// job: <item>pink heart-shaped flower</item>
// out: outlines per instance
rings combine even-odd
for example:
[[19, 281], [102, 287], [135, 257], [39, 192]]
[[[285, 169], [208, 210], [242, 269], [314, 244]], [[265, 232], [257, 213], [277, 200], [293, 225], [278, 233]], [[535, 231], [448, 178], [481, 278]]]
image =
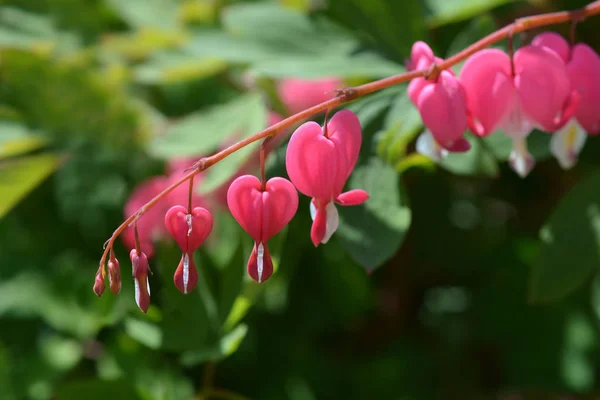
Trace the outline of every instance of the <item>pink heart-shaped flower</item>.
[[578, 121], [588, 134], [600, 134], [600, 57], [592, 48], [585, 44], [577, 44], [572, 48], [571, 60], [567, 66], [568, 73], [573, 89], [577, 91], [581, 97], [580, 101], [575, 114]]
[[185, 207], [178, 205], [170, 208], [165, 215], [165, 224], [168, 230], [184, 253], [191, 252], [200, 247], [211, 231], [213, 226], [213, 219], [211, 213], [203, 207], [195, 207], [189, 215]]
[[274, 235], [283, 229], [296, 213], [298, 205], [298, 195], [292, 183], [283, 178], [277, 177], [268, 180], [263, 190], [259, 179], [252, 175], [244, 175], [236, 179], [229, 188], [227, 196], [227, 203], [231, 213], [242, 227], [256, 242], [265, 243]]

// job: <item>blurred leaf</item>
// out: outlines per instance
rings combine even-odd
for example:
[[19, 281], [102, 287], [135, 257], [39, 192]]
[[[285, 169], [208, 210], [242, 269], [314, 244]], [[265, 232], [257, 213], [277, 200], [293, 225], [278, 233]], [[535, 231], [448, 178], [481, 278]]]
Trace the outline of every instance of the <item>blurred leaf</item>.
[[126, 59], [135, 60], [140, 60], [155, 54], [160, 50], [180, 48], [188, 39], [185, 33], [178, 31], [166, 31], [151, 27], [144, 27], [131, 32], [106, 35], [101, 42], [101, 49], [108, 54], [117, 54]]
[[532, 268], [529, 293], [530, 302], [538, 302], [558, 300], [570, 293], [578, 287], [595, 271], [600, 267], [600, 175], [593, 174], [579, 182], [562, 198], [540, 231], [541, 247], [535, 264]]
[[337, 235], [343, 246], [358, 263], [371, 270], [381, 265], [395, 254], [402, 243], [411, 221], [411, 212], [402, 196], [399, 183], [399, 177], [391, 166], [385, 164], [380, 159], [372, 158], [367, 165], [357, 167], [351, 176], [349, 185], [351, 189], [359, 188], [367, 191], [371, 197], [363, 205], [346, 207], [338, 206], [340, 217], [340, 224]]
[[125, 332], [139, 342], [152, 349], [159, 349], [162, 343], [162, 333], [159, 327], [152, 323], [151, 322], [135, 318], [127, 318], [125, 321]]
[[499, 6], [514, 1], [512, 0], [426, 0], [425, 3], [427, 12], [427, 16], [426, 20], [429, 25], [434, 27], [455, 22], [462, 20], [467, 19]]
[[104, 400], [108, 398], [134, 400], [145, 400], [135, 388], [133, 382], [128, 380], [110, 381], [104, 381], [96, 379], [88, 379], [86, 380], [78, 380], [72, 381], [64, 385], [58, 390], [57, 397], [61, 399], [75, 399], [98, 400]]
[[234, 138], [241, 139], [264, 128], [266, 124], [266, 109], [259, 93], [251, 93], [239, 97], [225, 104], [218, 105], [189, 115], [180, 121], [170, 126], [165, 134], [156, 138], [151, 142], [149, 150], [153, 155], [165, 159], [176, 157], [192, 156], [196, 157], [210, 153], [228, 140]]
[[[551, 157], [550, 146], [552, 135], [545, 132], [540, 131], [536, 129], [527, 137], [527, 142], [528, 150], [537, 161], [545, 160]], [[482, 139], [489, 150], [493, 153], [497, 160], [502, 161], [506, 161], [509, 157], [512, 150], [513, 143], [511, 139], [505, 135], [503, 131], [497, 131], [492, 134]]]
[[222, 360], [236, 351], [245, 337], [248, 330], [248, 326], [244, 324], [239, 324], [231, 331], [222, 337], [218, 343], [201, 350], [196, 350], [184, 352], [181, 357], [181, 363], [185, 366], [191, 366], [210, 361], [217, 362]]
[[594, 325], [588, 315], [581, 313], [574, 313], [569, 316], [566, 328], [565, 348], [563, 352], [563, 373], [565, 381], [569, 385], [571, 390], [581, 393], [589, 392], [593, 388], [595, 377], [595, 363], [592, 361], [593, 357], [593, 351], [597, 342], [597, 337]]
[[[455, 36], [451, 43], [447, 52], [447, 57], [453, 56], [471, 45], [471, 44], [492, 33], [496, 30], [497, 26], [492, 16], [488, 14], [484, 14], [474, 19], [461, 31]], [[458, 76], [465, 61], [463, 61], [452, 67], [452, 69]]]
[[166, 84], [189, 81], [187, 80], [201, 79], [213, 76], [222, 72], [227, 68], [227, 64], [223, 61], [213, 57], [201, 58], [192, 55], [172, 52], [170, 53], [155, 53], [150, 60], [145, 63], [138, 66], [134, 69], [134, 75], [137, 82], [145, 84]]
[[79, 362], [83, 355], [83, 348], [80, 342], [75, 340], [62, 337], [58, 335], [54, 335], [44, 338], [40, 345], [42, 353], [47, 363], [57, 370], [68, 370], [74, 367]]
[[42, 155], [30, 156], [21, 158], [14, 160], [7, 160], [0, 163], [0, 219], [13, 207], [57, 169], [60, 165], [60, 158], [51, 154], [44, 154]]
[[41, 136], [30, 134], [29, 130], [23, 125], [17, 122], [0, 120], [0, 159], [27, 153], [40, 148], [46, 144], [46, 140]]
[[292, 77], [310, 79], [334, 76], [342, 78], [354, 77], [359, 76], [363, 77], [376, 78], [399, 74], [405, 72], [404, 67], [382, 58], [374, 54], [360, 54], [355, 56], [345, 55], [333, 55], [318, 56], [313, 55], [303, 56], [289, 56], [272, 60], [267, 60], [256, 63], [250, 71], [254, 74], [278, 78]]
[[107, 0], [112, 7], [119, 15], [119, 16], [131, 26], [136, 28], [152, 26], [167, 29], [172, 29], [177, 28], [179, 24], [178, 19], [178, 14], [177, 3], [171, 0], [130, 0], [126, 1], [116, 0]]
[[471, 145], [471, 149], [464, 153], [449, 153], [440, 163], [441, 167], [455, 174], [461, 175], [492, 177], [497, 177], [499, 173], [498, 165], [492, 153], [483, 145], [482, 140], [470, 134], [465, 136]]
[[352, 28], [363, 30], [372, 36], [376, 43], [381, 43], [394, 50], [398, 58], [403, 57], [410, 53], [411, 46], [417, 40], [422, 40], [426, 34], [422, 13], [422, 5], [420, 1], [410, 0], [399, 2], [395, 0], [373, 0], [369, 1], [355, 0], [330, 0], [328, 4], [328, 10], [332, 16]]

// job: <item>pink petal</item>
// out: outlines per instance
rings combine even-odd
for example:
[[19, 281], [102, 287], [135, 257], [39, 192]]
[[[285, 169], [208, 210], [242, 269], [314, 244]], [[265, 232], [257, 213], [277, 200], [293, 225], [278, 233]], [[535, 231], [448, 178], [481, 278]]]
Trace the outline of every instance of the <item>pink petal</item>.
[[227, 202], [229, 209], [233, 216], [246, 232], [256, 241], [260, 241], [261, 239], [262, 202], [262, 192], [260, 191], [261, 185], [260, 181], [257, 177], [250, 175], [246, 175], [238, 177], [234, 180], [229, 188], [227, 195]]
[[519, 49], [514, 55], [515, 75], [514, 81], [522, 107], [529, 117], [538, 125], [548, 132], [552, 132], [558, 128], [557, 118], [562, 112], [571, 93], [569, 77], [563, 60], [553, 51], [544, 47], [538, 47], [529, 45]]
[[434, 54], [430, 47], [426, 43], [422, 41], [418, 41], [413, 44], [411, 51], [411, 62], [409, 68], [410, 70], [419, 69], [418, 63], [423, 59], [429, 66], [433, 62], [434, 58]]
[[446, 142], [452, 142], [460, 138], [463, 134], [466, 128], [466, 107], [459, 80], [446, 71], [442, 71], [438, 78], [437, 82], [424, 88], [420, 93], [417, 106], [420, 112], [424, 124], [432, 133], [438, 142], [443, 145]]
[[341, 194], [337, 197], [336, 202], [343, 206], [347, 206], [358, 205], [363, 203], [369, 199], [369, 195], [366, 191], [359, 189], [354, 189]]
[[570, 55], [570, 46], [568, 42], [560, 35], [554, 32], [545, 32], [538, 35], [533, 39], [531, 44], [534, 46], [539, 46], [546, 47], [554, 51], [565, 63], [569, 61]]
[[261, 242], [266, 243], [273, 236], [284, 228], [291, 220], [297, 211], [298, 205], [298, 195], [296, 190], [292, 183], [286, 179], [279, 177], [275, 177], [268, 180], [265, 187], [265, 191], [262, 194], [263, 207], [262, 216], [262, 229]]
[[189, 215], [186, 207], [178, 205], [169, 209], [165, 216], [165, 225], [170, 234], [172, 235], [183, 252], [191, 252], [200, 247], [211, 231], [213, 226], [213, 219], [211, 213], [207, 210], [201, 207], [195, 207]]
[[509, 110], [512, 100], [516, 94], [510, 73], [510, 59], [507, 54], [500, 50], [494, 49], [486, 49], [476, 53], [467, 60], [460, 71], [460, 80], [465, 90], [470, 121], [470, 129], [479, 136], [484, 136], [493, 132], [502, 118]]
[[311, 229], [311, 240], [316, 248], [321, 242], [324, 238], [326, 234], [327, 226], [327, 217], [325, 209], [325, 204], [321, 201], [313, 199], [313, 204], [315, 204], [316, 210], [315, 216], [313, 222]]
[[567, 66], [568, 74], [570, 78], [573, 89], [577, 90], [581, 97], [580, 102], [575, 114], [578, 121], [588, 134], [596, 134], [600, 133], [600, 56], [591, 48], [585, 44], [578, 44], [573, 48], [571, 61]]
[[454, 141], [450, 142], [445, 142], [443, 148], [451, 152], [460, 153], [469, 151], [471, 147], [470, 143], [464, 138], [460, 138]]
[[282, 102], [291, 114], [295, 114], [332, 98], [335, 96], [334, 91], [343, 87], [343, 81], [338, 78], [333, 77], [311, 80], [290, 78], [281, 80], [278, 84], [277, 89], [278, 94]]
[[[335, 114], [327, 124], [329, 138], [334, 142], [337, 147], [345, 149], [348, 169], [346, 179], [353, 170], [359, 155], [362, 141], [362, 131], [359, 119], [356, 114], [349, 110], [341, 110]], [[343, 190], [343, 184], [339, 190]]]
[[407, 91], [409, 97], [412, 103], [416, 106], [418, 102], [418, 98], [422, 90], [427, 86], [433, 84], [433, 83], [421, 77], [417, 78], [411, 80], [408, 86]]
[[348, 170], [347, 151], [345, 147], [339, 146], [332, 139], [324, 137], [321, 126], [311, 121], [303, 124], [294, 132], [289, 142], [286, 154], [286, 169], [292, 182], [300, 192], [308, 196], [327, 201], [337, 197], [342, 189], [346, 179]]
[[179, 264], [174, 274], [174, 283], [177, 288], [184, 294], [191, 292], [196, 286], [198, 281], [198, 274], [193, 258], [193, 252], [187, 252], [183, 254]]

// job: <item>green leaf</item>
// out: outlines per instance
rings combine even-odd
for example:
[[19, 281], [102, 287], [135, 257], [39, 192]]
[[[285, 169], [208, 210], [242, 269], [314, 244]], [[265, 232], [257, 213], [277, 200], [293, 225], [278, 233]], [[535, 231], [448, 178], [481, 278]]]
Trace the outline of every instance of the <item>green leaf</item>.
[[199, 58], [191, 54], [170, 52], [168, 53], [155, 53], [150, 60], [138, 66], [134, 70], [134, 77], [137, 82], [145, 84], [169, 84], [205, 78], [219, 74], [227, 68], [227, 64], [219, 58], [211, 57]]
[[166, 160], [176, 157], [195, 157], [212, 152], [226, 141], [234, 138], [241, 139], [264, 128], [266, 124], [266, 110], [261, 95], [257, 93], [251, 93], [239, 97], [227, 103], [215, 106], [189, 115], [177, 123], [170, 126], [164, 135], [155, 138], [150, 144], [149, 150], [152, 155]]
[[567, 295], [580, 286], [590, 275], [600, 267], [600, 175], [596, 173], [578, 182], [568, 194], [562, 199], [540, 231], [541, 245], [537, 259], [532, 269], [529, 293], [530, 302], [540, 302], [557, 300]]
[[[527, 138], [527, 146], [529, 151], [535, 159], [539, 161], [550, 158], [552, 155], [550, 151], [550, 142], [553, 135], [540, 131], [536, 129]], [[485, 144], [499, 161], [507, 161], [512, 150], [513, 144], [512, 140], [501, 131], [497, 131], [483, 139]]]
[[152, 349], [160, 349], [162, 342], [162, 333], [159, 327], [151, 322], [135, 318], [127, 318], [125, 321], [125, 331], [134, 339]]
[[135, 388], [133, 383], [129, 380], [109, 381], [104, 381], [96, 379], [81, 380], [71, 381], [60, 388], [57, 394], [57, 398], [68, 399], [104, 400], [108, 398], [136, 400], [145, 400]]
[[462, 175], [492, 177], [497, 177], [499, 173], [498, 165], [493, 155], [482, 142], [482, 140], [470, 134], [465, 136], [471, 145], [471, 149], [467, 152], [463, 153], [449, 153], [440, 163], [441, 167], [455, 174]]
[[119, 14], [119, 16], [131, 26], [137, 28], [153, 26], [167, 29], [173, 29], [178, 27], [177, 3], [171, 0], [130, 0], [126, 1], [116, 0], [108, 0], [108, 4]]
[[233, 330], [222, 337], [218, 343], [201, 350], [196, 350], [184, 352], [181, 357], [181, 363], [185, 366], [193, 366], [208, 361], [219, 362], [236, 351], [248, 332], [248, 326], [244, 324], [239, 324]]
[[372, 158], [367, 165], [359, 166], [352, 174], [349, 185], [351, 189], [359, 188], [367, 191], [371, 197], [363, 205], [346, 207], [338, 206], [340, 217], [340, 226], [336, 234], [343, 246], [357, 262], [370, 270], [378, 267], [393, 256], [402, 243], [411, 222], [411, 212], [402, 196], [399, 183], [399, 177], [391, 166], [384, 164], [379, 158]]
[[349, 27], [362, 30], [369, 34], [378, 44], [382, 44], [393, 51], [398, 55], [403, 57], [410, 53], [411, 46], [417, 40], [422, 40], [426, 35], [422, 13], [422, 6], [419, 0], [406, 0], [402, 1], [392, 0], [372, 0], [368, 1], [358, 0], [330, 0], [328, 4], [328, 12], [334, 17]]
[[335, 76], [343, 78], [358, 77], [376, 78], [405, 73], [404, 67], [375, 55], [366, 53], [354, 56], [346, 55], [327, 55], [321, 56], [309, 55], [289, 56], [258, 62], [250, 71], [256, 75], [277, 78], [291, 77], [309, 79]]
[[426, 20], [429, 26], [435, 27], [467, 19], [502, 5], [514, 1], [512, 0], [426, 0], [425, 4], [427, 11], [427, 16]]
[[31, 191], [34, 189], [50, 175], [60, 166], [60, 160], [58, 156], [50, 154], [45, 154], [41, 155], [31, 156], [14, 160], [4, 161], [0, 163], [0, 218], [2, 217]]
[[0, 159], [15, 156], [36, 150], [42, 147], [46, 144], [46, 140], [41, 136], [30, 134], [29, 130], [23, 125], [17, 122], [0, 120]]

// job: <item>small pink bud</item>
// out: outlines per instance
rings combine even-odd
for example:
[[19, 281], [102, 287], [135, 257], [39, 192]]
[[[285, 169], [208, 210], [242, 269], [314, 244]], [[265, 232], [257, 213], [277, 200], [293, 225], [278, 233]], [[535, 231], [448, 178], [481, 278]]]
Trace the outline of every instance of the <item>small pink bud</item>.
[[105, 281], [102, 275], [102, 272], [98, 272], [95, 277], [95, 282], [93, 288], [94, 293], [100, 298], [103, 294], [105, 290]]
[[149, 270], [148, 259], [144, 252], [140, 252], [138, 256], [136, 248], [130, 251], [130, 258], [132, 262], [132, 275], [134, 280], [135, 298], [137, 304], [141, 311], [146, 313], [149, 307], [150, 301], [150, 290], [148, 282], [148, 276]]
[[174, 277], [174, 283], [178, 290], [184, 294], [191, 292], [197, 284], [198, 280], [198, 272], [197, 272], [193, 257], [193, 252], [187, 252], [182, 255], [181, 260], [175, 272]]
[[120, 266], [119, 261], [115, 258], [111, 258], [108, 263], [108, 273], [110, 288], [111, 292], [116, 295], [120, 292], [121, 288], [121, 283]]

